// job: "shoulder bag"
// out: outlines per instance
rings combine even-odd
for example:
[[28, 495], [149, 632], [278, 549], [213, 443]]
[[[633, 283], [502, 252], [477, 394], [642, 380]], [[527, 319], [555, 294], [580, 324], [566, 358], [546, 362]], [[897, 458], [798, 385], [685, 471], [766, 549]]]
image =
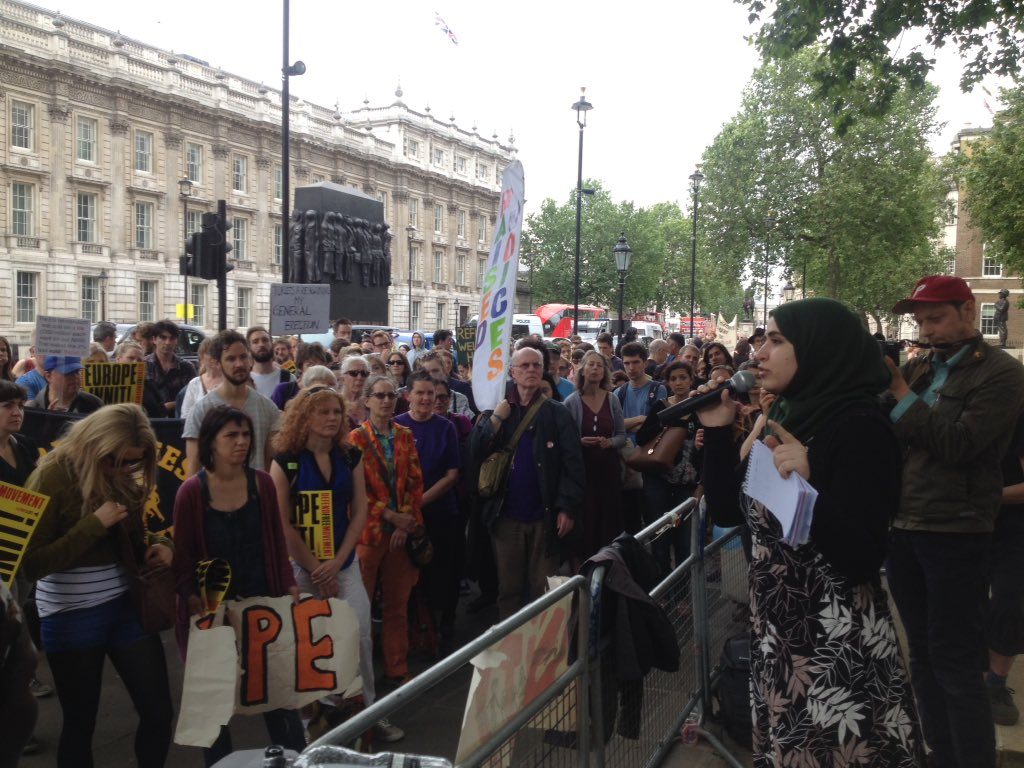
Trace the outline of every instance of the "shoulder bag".
[[132, 597], [141, 626], [147, 633], [156, 634], [174, 626], [176, 616], [175, 595], [175, 581], [172, 570], [167, 567], [148, 567], [139, 563], [128, 526], [122, 521], [118, 526], [118, 536], [122, 563], [125, 567]]
[[666, 427], [652, 440], [644, 445], [640, 446], [627, 457], [623, 459], [628, 466], [641, 472], [667, 472], [675, 466], [679, 453], [683, 446], [687, 436], [687, 428], [679, 427]]
[[539, 410], [544, 398], [539, 396], [536, 401], [528, 410], [517, 427], [510, 440], [505, 446], [489, 455], [481, 464], [478, 479], [478, 493], [481, 498], [492, 498], [504, 490], [512, 457], [522, 436]]

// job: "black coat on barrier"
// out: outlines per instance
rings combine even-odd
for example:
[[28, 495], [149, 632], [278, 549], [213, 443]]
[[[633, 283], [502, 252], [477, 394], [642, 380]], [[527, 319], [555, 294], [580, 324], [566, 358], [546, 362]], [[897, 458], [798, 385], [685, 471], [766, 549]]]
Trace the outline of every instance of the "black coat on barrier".
[[[583, 565], [581, 573], [589, 579], [598, 566], [606, 567], [600, 598], [601, 636], [602, 698], [604, 721], [604, 740], [610, 739], [617, 706], [619, 711], [618, 733], [625, 738], [639, 739], [644, 678], [652, 667], [671, 672], [678, 671], [680, 651], [675, 629], [662, 608], [648, 594], [665, 576], [652, 555], [631, 535], [623, 534], [600, 550]], [[576, 644], [572, 641], [569, 648], [575, 650]], [[577, 626], [574, 618], [570, 626]]]

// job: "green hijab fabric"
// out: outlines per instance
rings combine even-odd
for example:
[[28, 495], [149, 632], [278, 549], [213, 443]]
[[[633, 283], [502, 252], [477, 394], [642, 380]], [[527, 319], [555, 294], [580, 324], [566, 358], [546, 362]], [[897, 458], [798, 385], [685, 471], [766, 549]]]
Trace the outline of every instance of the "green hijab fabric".
[[805, 443], [813, 436], [818, 427], [832, 415], [853, 405], [878, 406], [878, 396], [890, 385], [890, 373], [883, 360], [877, 339], [869, 334], [858, 317], [840, 302], [826, 298], [812, 298], [782, 304], [771, 313], [781, 334], [793, 344], [798, 369], [784, 392], [779, 393], [768, 416]]

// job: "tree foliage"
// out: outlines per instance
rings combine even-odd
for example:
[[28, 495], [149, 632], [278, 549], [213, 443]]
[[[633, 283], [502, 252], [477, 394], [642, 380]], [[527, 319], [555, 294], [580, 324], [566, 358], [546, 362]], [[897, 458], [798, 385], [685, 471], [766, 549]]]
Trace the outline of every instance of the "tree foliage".
[[[735, 0], [748, 8], [750, 23], [764, 22], [752, 38], [765, 60], [780, 61], [811, 47], [817, 52], [813, 72], [816, 96], [827, 101], [840, 133], [850, 126], [858, 114], [884, 114], [904, 87], [922, 89], [935, 62], [916, 49], [901, 53], [902, 37], [907, 30], [922, 30], [929, 44], [937, 49], [949, 43], [955, 45], [965, 62], [960, 86], [966, 91], [988, 74], [1011, 76], [1019, 73], [1024, 53], [1024, 12], [1020, 3], [1007, 0], [879, 0], [873, 2], [841, 0], [776, 0], [767, 19], [765, 0]], [[861, 77], [866, 67], [875, 71], [877, 76], [866, 80]]]
[[[624, 306], [627, 314], [652, 308], [662, 311], [674, 310], [686, 313], [689, 309], [691, 253], [691, 221], [676, 204], [664, 202], [640, 209], [629, 202], [615, 202], [610, 193], [598, 182], [590, 180], [584, 185], [594, 189], [596, 193], [584, 197], [581, 224], [581, 302], [618, 309], [618, 277], [612, 252], [620, 234], [624, 232], [634, 255], [626, 282]], [[575, 194], [575, 189], [562, 205], [551, 199], [544, 200], [538, 212], [528, 217], [524, 230], [521, 253], [523, 264], [529, 268], [534, 303], [561, 302], [572, 303], [574, 294], [575, 223]], [[739, 272], [731, 275], [720, 266], [702, 262], [698, 265], [697, 304], [709, 311], [737, 311], [741, 302]]]
[[1008, 108], [997, 116], [990, 135], [971, 143], [961, 159], [966, 203], [973, 223], [984, 233], [987, 248], [991, 248], [1005, 267], [1018, 274], [1024, 274], [1024, 88], [1002, 92]]
[[861, 119], [841, 136], [834, 128], [827, 106], [812, 98], [815, 51], [805, 51], [782, 62], [765, 63], [748, 83], [739, 113], [723, 129], [704, 154], [703, 245], [731, 270], [742, 264], [752, 284], [762, 284], [766, 268], [789, 271], [798, 287], [806, 272], [806, 292], [834, 297], [863, 312], [872, 313], [877, 305], [890, 306], [922, 275], [939, 268], [943, 260], [935, 245], [941, 226], [946, 188], [940, 169], [931, 161], [927, 141], [934, 120], [934, 88], [899, 90], [888, 114]]

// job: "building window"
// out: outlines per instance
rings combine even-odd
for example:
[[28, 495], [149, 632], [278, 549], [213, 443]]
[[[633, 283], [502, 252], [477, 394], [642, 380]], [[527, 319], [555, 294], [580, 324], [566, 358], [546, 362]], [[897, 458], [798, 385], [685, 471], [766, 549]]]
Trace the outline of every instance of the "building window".
[[455, 167], [457, 174], [465, 176], [468, 172], [468, 162], [466, 157], [462, 156], [456, 156]]
[[403, 144], [405, 156], [411, 158], [418, 158], [420, 146], [417, 140], [409, 138], [405, 138]]
[[478, 242], [481, 244], [486, 244], [487, 240], [487, 217], [480, 214], [478, 224]]
[[274, 225], [273, 234], [273, 264], [279, 266], [282, 264], [283, 258], [283, 243], [284, 237], [282, 225]]
[[12, 234], [20, 236], [34, 236], [34, 186], [23, 182], [13, 182], [11, 188]]
[[412, 304], [410, 325], [415, 330], [421, 326], [421, 301], [413, 301]]
[[252, 288], [244, 287], [238, 287], [236, 294], [236, 328], [248, 328], [251, 324]]
[[139, 284], [139, 305], [138, 309], [140, 322], [152, 322], [156, 320], [157, 312], [156, 301], [158, 285], [156, 280], [141, 280]]
[[98, 124], [96, 120], [91, 118], [79, 117], [77, 121], [77, 159], [83, 161], [92, 162], [96, 162], [97, 154], [97, 146]]
[[148, 132], [140, 131], [135, 131], [135, 170], [141, 172], [152, 173], [153, 169], [153, 134]]
[[433, 270], [433, 281], [436, 283], [443, 283], [443, 264], [444, 252], [441, 250], [435, 250], [433, 254], [434, 261]]
[[99, 278], [96, 276], [83, 276], [81, 287], [81, 303], [82, 317], [92, 322], [97, 322], [102, 319], [100, 316], [100, 291]]
[[85, 193], [78, 193], [76, 201], [76, 233], [78, 241], [84, 243], [96, 243], [97, 195]]
[[432, 163], [434, 166], [443, 167], [445, 154], [443, 149], [438, 149], [436, 148], [432, 150]]
[[442, 302], [438, 302], [436, 305], [436, 329], [441, 329], [445, 327], [445, 318], [446, 304]]
[[247, 192], [247, 158], [243, 156], [235, 156], [233, 159], [233, 164], [232, 187], [233, 191], [243, 193]]
[[33, 150], [34, 134], [34, 105], [27, 103], [13, 100], [11, 104], [11, 146], [17, 148], [28, 150]]
[[441, 204], [434, 204], [434, 232], [437, 234], [442, 234], [444, 230], [443, 226], [444, 220], [444, 206]]
[[153, 248], [153, 223], [154, 207], [152, 203], [145, 203], [137, 202], [134, 207], [135, 209], [135, 248], [142, 249], [148, 250]]
[[980, 322], [980, 328], [983, 336], [998, 337], [998, 332], [995, 322], [995, 305], [992, 303], [984, 303], [981, 305]]
[[283, 193], [283, 175], [281, 166], [277, 166], [275, 169], [274, 182], [274, 200], [281, 200]]
[[409, 220], [409, 225], [413, 227], [418, 227], [418, 199], [410, 197], [409, 200], [408, 216]]
[[411, 245], [410, 257], [412, 270], [411, 271], [411, 278], [415, 280], [421, 280], [420, 265], [420, 248], [416, 245]]
[[203, 168], [203, 149], [202, 145], [191, 143], [187, 143], [186, 148], [186, 172], [187, 178], [195, 184], [202, 184]]
[[193, 324], [203, 328], [206, 324], [206, 312], [207, 286], [204, 284], [190, 282], [191, 299], [193, 318]]
[[456, 255], [456, 284], [460, 286], [466, 285], [466, 255], [461, 253]]
[[460, 239], [466, 239], [466, 212], [463, 210], [457, 210], [457, 237]]
[[486, 259], [478, 259], [478, 289], [482, 290], [483, 289], [485, 273], [486, 273]]
[[490, 173], [490, 166], [482, 164], [477, 164], [477, 178], [480, 180], [488, 180]]
[[193, 233], [201, 231], [202, 226], [201, 224], [203, 211], [194, 209], [190, 209], [187, 211], [186, 222], [187, 229], [189, 233]]
[[39, 273], [29, 272], [18, 271], [16, 275], [16, 323], [35, 323], [37, 315]]
[[320, 174], [312, 174], [312, 183], [315, 184], [322, 183], [325, 181], [325, 177]]
[[243, 261], [247, 260], [247, 220], [243, 218], [234, 218], [232, 222], [233, 244], [233, 258], [239, 261]]
[[983, 256], [982, 275], [988, 277], [1001, 277], [1003, 273], [1003, 269], [1002, 265], [994, 256], [990, 255], [988, 244], [983, 244]]
[[382, 204], [382, 212], [384, 221], [387, 221], [388, 216], [387, 205], [387, 191], [379, 191], [377, 194], [377, 198]]

